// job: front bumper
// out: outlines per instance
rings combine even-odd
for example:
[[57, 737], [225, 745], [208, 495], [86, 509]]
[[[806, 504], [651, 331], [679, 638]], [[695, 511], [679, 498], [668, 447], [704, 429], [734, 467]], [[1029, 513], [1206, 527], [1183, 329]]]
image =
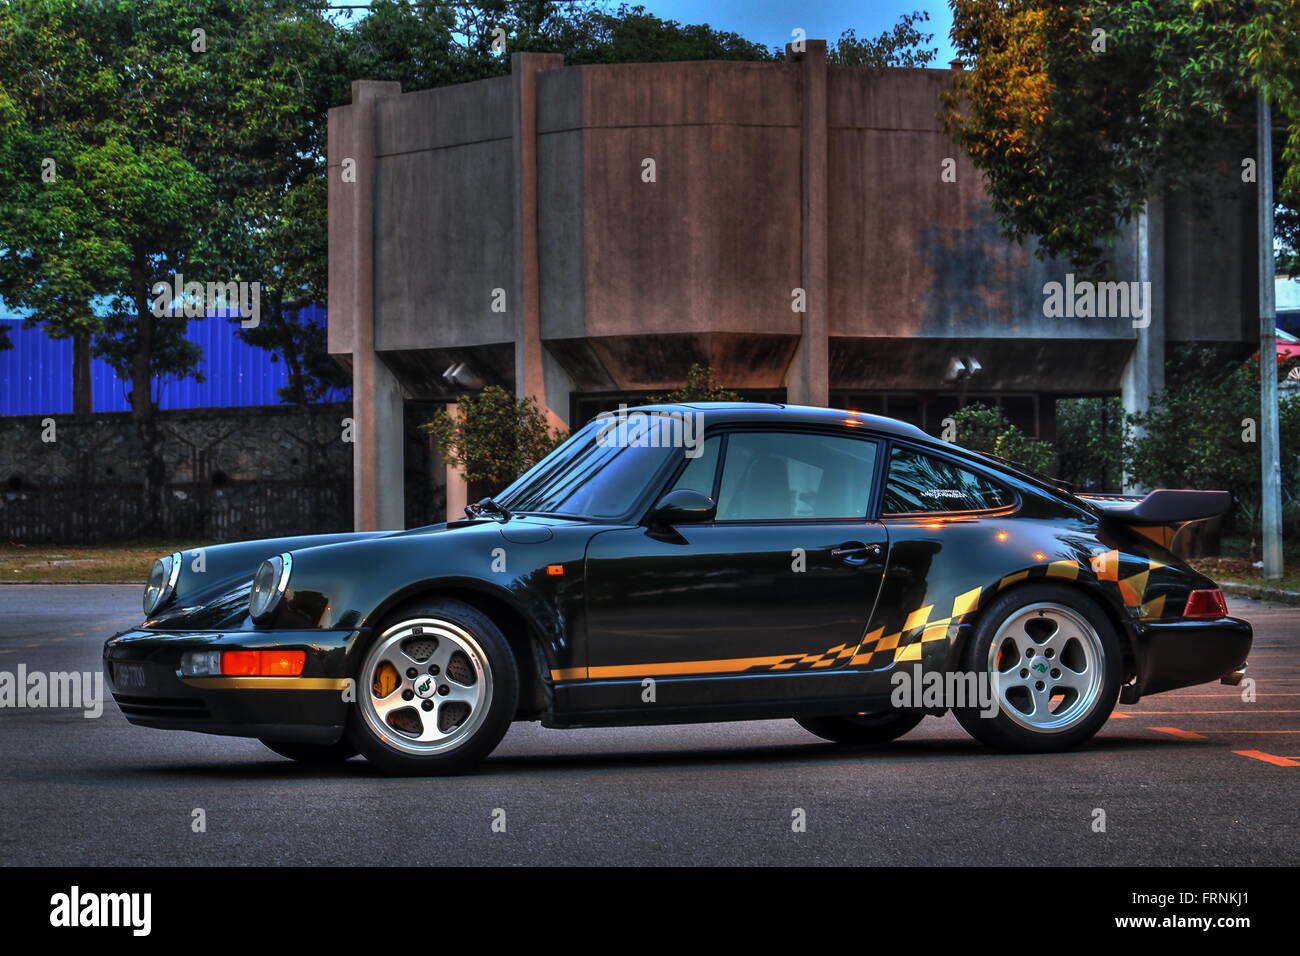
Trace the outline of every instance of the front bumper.
[[[134, 629], [109, 638], [104, 647], [104, 673], [115, 702], [129, 722], [140, 726], [275, 740], [327, 744], [337, 741], [343, 734], [351, 688], [348, 671], [348, 651], [360, 632], [323, 630], [208, 632]], [[180, 670], [181, 654], [198, 649], [245, 650], [295, 649], [307, 652], [301, 677], [183, 677]]]
[[1253, 638], [1251, 625], [1246, 621], [1229, 617], [1213, 619], [1188, 619], [1142, 622], [1135, 626], [1139, 669], [1136, 682], [1141, 696], [1219, 680], [1244, 668]]

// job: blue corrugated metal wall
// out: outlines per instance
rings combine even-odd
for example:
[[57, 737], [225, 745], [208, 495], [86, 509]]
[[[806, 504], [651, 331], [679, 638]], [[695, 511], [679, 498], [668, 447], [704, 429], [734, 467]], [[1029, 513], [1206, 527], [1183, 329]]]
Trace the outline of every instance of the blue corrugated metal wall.
[[[204, 382], [170, 380], [156, 386], [161, 409], [280, 404], [276, 391], [288, 382], [284, 362], [272, 360], [274, 354], [243, 342], [232, 323], [225, 318], [191, 319], [185, 337], [202, 347]], [[14, 347], [0, 352], [0, 415], [71, 413], [72, 409], [72, 340], [51, 340], [41, 328], [23, 329], [21, 321], [0, 303], [0, 318]], [[95, 412], [129, 411], [124, 383], [103, 360], [93, 359], [91, 373], [92, 401]], [[317, 305], [303, 309], [304, 317], [324, 325], [326, 311]], [[347, 401], [351, 391], [344, 389], [326, 397], [330, 401]]]

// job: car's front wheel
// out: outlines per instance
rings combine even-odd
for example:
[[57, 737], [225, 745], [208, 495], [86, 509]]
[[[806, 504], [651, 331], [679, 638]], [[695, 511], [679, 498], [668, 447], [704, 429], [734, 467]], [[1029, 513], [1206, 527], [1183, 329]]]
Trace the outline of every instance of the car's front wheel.
[[1079, 591], [1056, 584], [1035, 584], [997, 597], [981, 616], [963, 655], [963, 668], [978, 677], [991, 698], [989, 707], [970, 706], [952, 709], [959, 722], [975, 738], [999, 749], [1022, 752], [1047, 752], [1067, 749], [1090, 739], [1108, 719], [1116, 703], [1122, 679], [1122, 651], [1119, 635], [1099, 607]]
[[841, 716], [796, 718], [797, 723], [810, 733], [836, 743], [857, 746], [867, 746], [887, 743], [905, 734], [916, 727], [925, 716], [922, 712], [899, 710]]
[[492, 620], [476, 608], [459, 601], [440, 599], [422, 601], [406, 606], [387, 620], [368, 650], [357, 675], [358, 699], [349, 723], [349, 739], [366, 758], [390, 773], [415, 776], [455, 774], [478, 762], [498, 745], [515, 714], [518, 697], [518, 669], [508, 642]]

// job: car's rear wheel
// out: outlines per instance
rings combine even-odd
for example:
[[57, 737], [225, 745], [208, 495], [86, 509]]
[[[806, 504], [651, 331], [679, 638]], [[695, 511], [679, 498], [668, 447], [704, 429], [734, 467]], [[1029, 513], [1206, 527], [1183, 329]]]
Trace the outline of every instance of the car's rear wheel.
[[922, 712], [899, 710], [841, 716], [796, 718], [797, 723], [811, 733], [824, 739], [845, 745], [866, 746], [887, 743], [905, 734], [916, 727], [925, 716]]
[[322, 745], [294, 742], [264, 740], [260, 741], [269, 749], [279, 755], [305, 764], [326, 765], [345, 761], [357, 755], [358, 751], [345, 736], [334, 744]]
[[366, 758], [390, 773], [405, 775], [442, 775], [460, 772], [488, 755], [503, 738], [515, 713], [518, 699], [518, 670], [511, 648], [498, 627], [484, 613], [458, 600], [424, 600], [401, 609], [380, 626], [378, 636], [367, 651], [357, 676], [358, 699], [350, 720], [348, 737]]
[[1083, 593], [1061, 585], [1037, 584], [1009, 592], [994, 600], [982, 615], [963, 653], [963, 668], [987, 682], [997, 709], [992, 715], [975, 705], [952, 710], [963, 727], [978, 740], [1000, 749], [1023, 752], [1047, 752], [1068, 749], [1093, 737], [1114, 709], [1122, 678], [1122, 651], [1119, 636], [1102, 610]]

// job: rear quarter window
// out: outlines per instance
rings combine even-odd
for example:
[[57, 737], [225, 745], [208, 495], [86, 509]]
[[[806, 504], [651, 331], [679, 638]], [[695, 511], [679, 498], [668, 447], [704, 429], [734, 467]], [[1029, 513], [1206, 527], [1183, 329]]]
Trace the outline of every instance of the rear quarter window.
[[947, 459], [905, 446], [895, 446], [892, 450], [881, 510], [883, 514], [923, 514], [999, 510], [1015, 503], [1015, 495], [1011, 490], [976, 472]]

